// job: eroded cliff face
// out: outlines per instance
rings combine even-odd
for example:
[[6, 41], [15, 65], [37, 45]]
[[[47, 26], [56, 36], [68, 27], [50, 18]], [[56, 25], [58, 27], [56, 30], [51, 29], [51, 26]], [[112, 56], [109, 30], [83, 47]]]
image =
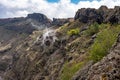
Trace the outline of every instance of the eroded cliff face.
[[[47, 26], [50, 26], [51, 21], [50, 23], [50, 21], [45, 15], [41, 14], [37, 14], [35, 18], [33, 19], [32, 17], [34, 14], [28, 14], [32, 16], [30, 17], [26, 17], [14, 18], [3, 19], [0, 19], [0, 76], [3, 76], [3, 74], [9, 66], [11, 64], [13, 57], [14, 53], [16, 53], [16, 48], [19, 48], [21, 45], [30, 34], [32, 34], [32, 32], [36, 30], [43, 29]], [[38, 18], [42, 20], [40, 21], [39, 22], [36, 18], [36, 17], [40, 17]], [[41, 21], [43, 20], [44, 22]], [[42, 29], [41, 27], [42, 25]]]
[[[30, 37], [26, 39], [26, 42], [23, 43], [20, 48], [16, 49], [15, 47], [16, 51], [13, 56], [13, 60], [12, 62], [6, 71], [4, 75], [5, 78], [3, 79], [8, 80], [40, 80], [55, 80], [57, 79], [63, 64], [64, 64], [65, 60], [65, 50], [64, 45], [67, 43], [63, 40], [58, 40], [56, 35], [55, 34], [54, 30], [50, 31], [49, 29], [49, 32], [46, 32], [42, 34], [39, 33], [42, 33], [38, 31], [39, 35], [33, 39], [32, 37], [36, 35], [36, 34], [31, 35], [31, 37], [29, 36]], [[27, 41], [28, 39], [30, 41]]]
[[95, 22], [102, 23], [109, 23], [107, 22], [114, 23], [120, 23], [120, 7], [119, 6], [115, 6], [115, 8], [113, 9], [109, 9], [105, 6], [101, 6], [99, 9], [89, 8], [86, 9], [86, 8], [79, 9], [76, 13], [75, 18], [74, 16], [75, 20], [78, 19], [80, 19], [78, 20], [84, 23], [91, 23]]

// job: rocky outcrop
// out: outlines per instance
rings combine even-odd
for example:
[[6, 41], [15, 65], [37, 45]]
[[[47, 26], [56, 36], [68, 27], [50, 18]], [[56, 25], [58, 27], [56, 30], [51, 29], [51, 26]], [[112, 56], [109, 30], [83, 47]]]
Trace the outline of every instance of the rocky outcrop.
[[119, 70], [120, 66], [120, 34], [116, 44], [114, 45], [107, 56], [103, 58], [100, 62], [98, 62], [93, 65], [88, 65], [79, 71], [78, 72], [73, 78], [72, 80], [120, 80], [120, 76], [119, 72], [120, 74], [120, 68]]
[[105, 6], [101, 6], [99, 9], [89, 8], [82, 8], [77, 11], [75, 17], [74, 18], [75, 20], [79, 19], [80, 22], [87, 23], [91, 23], [95, 22], [100, 23], [112, 23], [112, 24], [116, 23], [120, 23], [120, 6], [115, 6], [115, 8], [113, 9], [109, 9]]
[[51, 20], [47, 18], [48, 17], [43, 14], [39, 13], [31, 13], [33, 14], [28, 14], [26, 18], [28, 19], [32, 19], [40, 23], [42, 24], [40, 25], [43, 25], [50, 26], [52, 21]]
[[57, 18], [53, 18], [52, 25], [55, 26], [61, 26], [65, 24], [66, 23], [71, 22], [75, 19], [71, 18], [68, 18], [64, 19], [66, 18], [62, 19], [58, 18], [57, 20]]

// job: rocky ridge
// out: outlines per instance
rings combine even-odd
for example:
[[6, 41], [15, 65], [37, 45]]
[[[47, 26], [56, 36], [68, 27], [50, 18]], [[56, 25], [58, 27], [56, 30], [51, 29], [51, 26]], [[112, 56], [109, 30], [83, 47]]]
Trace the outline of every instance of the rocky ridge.
[[114, 9], [109, 9], [105, 6], [101, 6], [99, 9], [89, 8], [85, 9], [87, 8], [82, 8], [77, 11], [75, 17], [74, 16], [75, 21], [77, 19], [79, 19], [80, 22], [87, 23], [92, 23], [96, 22], [101, 23], [113, 23], [111, 24], [115, 23], [119, 23], [120, 25], [120, 6], [115, 6]]

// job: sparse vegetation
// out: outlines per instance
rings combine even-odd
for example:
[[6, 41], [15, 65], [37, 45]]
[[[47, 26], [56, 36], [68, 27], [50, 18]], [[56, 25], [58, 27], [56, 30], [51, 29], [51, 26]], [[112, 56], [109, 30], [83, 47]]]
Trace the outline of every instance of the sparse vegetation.
[[76, 29], [72, 29], [68, 31], [67, 30], [67, 34], [71, 36], [75, 35], [79, 35], [80, 31], [79, 28], [74, 28]]
[[90, 53], [90, 58], [94, 61], [96, 62], [100, 60], [107, 54], [109, 50], [115, 42], [119, 33], [120, 29], [120, 26], [115, 26], [117, 27], [113, 26], [111, 27], [109, 27], [99, 32], [96, 39], [95, 40], [94, 44], [91, 46]]
[[87, 35], [90, 36], [91, 36], [96, 33], [99, 32], [99, 24], [98, 23], [94, 23], [94, 24], [90, 26], [86, 32]]
[[83, 67], [81, 66], [85, 63], [83, 62], [76, 63], [74, 62], [70, 64], [66, 62], [64, 65], [63, 70], [63, 72], [61, 76], [61, 80], [70, 80], [75, 73], [81, 68], [79, 67]]
[[[83, 60], [83, 61], [75, 63], [76, 62], [70, 63], [72, 62], [66, 62], [63, 67], [62, 72], [60, 78], [61, 76], [61, 80], [70, 80], [80, 68], [84, 65], [84, 61], [88, 62], [89, 61], [89, 57], [90, 57], [90, 60], [94, 60], [92, 61], [96, 62], [100, 60], [105, 56], [106, 56], [108, 52], [112, 46], [115, 42], [120, 31], [120, 25], [116, 26], [110, 26], [110, 24], [100, 24], [100, 25], [96, 23], [93, 25], [91, 25], [89, 29], [84, 32], [87, 34], [82, 34], [81, 37], [80, 37], [76, 39], [72, 42], [70, 43], [71, 45], [70, 44], [69, 49], [67, 53], [70, 53], [71, 50], [75, 50], [72, 54], [75, 52], [75, 53], [79, 53], [78, 50], [81, 49], [79, 50], [83, 49], [87, 51], [85, 53], [89, 52], [90, 56], [89, 56], [85, 56], [88, 57]], [[96, 34], [97, 35], [94, 41], [95, 42], [90, 45], [88, 46], [90, 47], [85, 47], [87, 44], [88, 39], [90, 39], [93, 34]], [[69, 31], [69, 35], [73, 35], [74, 31], [75, 30], [76, 32], [78, 28], [74, 29], [70, 29]], [[83, 38], [85, 37], [85, 39], [81, 39]]]

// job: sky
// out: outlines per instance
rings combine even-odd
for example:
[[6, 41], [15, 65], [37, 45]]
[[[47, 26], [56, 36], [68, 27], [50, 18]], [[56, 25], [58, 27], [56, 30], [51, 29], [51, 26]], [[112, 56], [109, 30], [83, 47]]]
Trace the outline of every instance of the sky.
[[83, 8], [98, 8], [102, 5], [105, 5], [110, 8], [114, 8], [114, 6], [120, 6], [120, 0], [0, 0], [0, 18], [4, 18], [21, 17], [25, 17], [28, 15], [26, 14], [33, 13], [40, 13], [45, 14], [48, 18], [52, 19], [53, 18], [63, 18], [74, 17], [75, 14], [78, 9]]

